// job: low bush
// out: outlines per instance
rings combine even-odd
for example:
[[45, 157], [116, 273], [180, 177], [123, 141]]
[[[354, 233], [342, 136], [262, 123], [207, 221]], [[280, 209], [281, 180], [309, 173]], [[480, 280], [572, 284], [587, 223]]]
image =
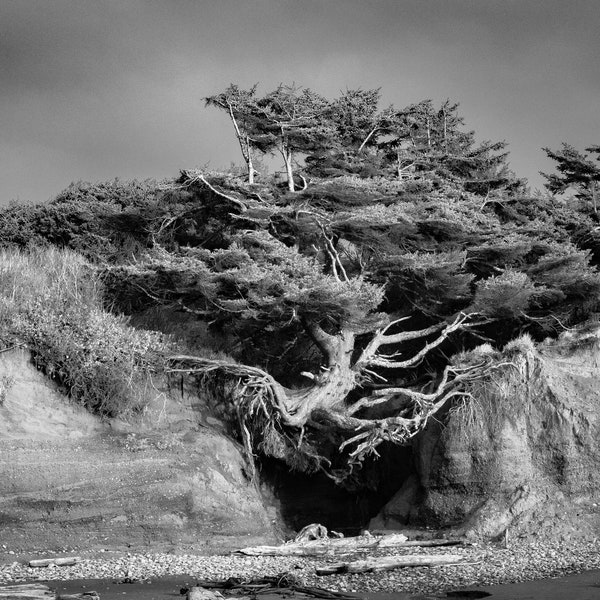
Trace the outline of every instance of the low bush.
[[28, 251], [10, 250], [0, 251], [0, 333], [4, 347], [20, 343], [30, 347], [38, 367], [60, 384], [71, 397], [92, 411], [105, 416], [115, 416], [142, 411], [147, 400], [143, 391], [143, 378], [149, 374], [160, 370], [163, 357], [169, 346], [168, 339], [158, 333], [134, 329], [128, 325], [124, 317], [112, 314], [103, 309], [101, 289], [93, 267], [81, 256], [73, 252], [47, 247]]

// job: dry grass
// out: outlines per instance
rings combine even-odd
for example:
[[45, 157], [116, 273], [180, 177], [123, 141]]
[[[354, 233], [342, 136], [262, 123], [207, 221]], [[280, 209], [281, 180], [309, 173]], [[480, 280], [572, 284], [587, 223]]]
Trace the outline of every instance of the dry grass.
[[103, 309], [101, 287], [90, 264], [78, 254], [53, 248], [43, 248], [24, 252], [13, 250], [0, 250], [0, 335], [5, 346], [21, 342], [31, 349], [38, 367], [64, 387], [70, 396], [93, 411], [109, 416], [142, 410], [146, 401], [140, 385], [145, 373], [158, 369], [166, 341], [160, 334], [140, 331], [128, 326], [125, 318], [111, 314]]
[[494, 440], [508, 418], [520, 414], [531, 396], [529, 387], [532, 383], [530, 369], [535, 351], [535, 345], [531, 338], [525, 334], [508, 343], [501, 352], [495, 351], [487, 344], [463, 355], [460, 360], [477, 360], [478, 354], [493, 355], [494, 362], [503, 366], [488, 373], [485, 378], [469, 382], [465, 391], [469, 394], [450, 410], [450, 420], [455, 431], [461, 439], [467, 441], [482, 434]]

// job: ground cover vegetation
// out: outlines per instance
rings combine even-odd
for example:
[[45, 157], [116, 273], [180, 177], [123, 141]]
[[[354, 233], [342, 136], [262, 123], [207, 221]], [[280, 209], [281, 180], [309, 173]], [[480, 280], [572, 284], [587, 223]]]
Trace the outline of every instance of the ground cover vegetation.
[[105, 311], [101, 287], [93, 268], [85, 258], [72, 250], [49, 247], [22, 251], [11, 247], [0, 251], [0, 343], [3, 351], [21, 345], [28, 347], [32, 352], [36, 365], [67, 391], [74, 400], [84, 405], [92, 411], [107, 416], [127, 415], [142, 411], [147, 400], [145, 393], [149, 375], [158, 371], [169, 343], [161, 333], [139, 330], [129, 326], [126, 317]]
[[[0, 213], [0, 240], [6, 248], [68, 247], [86, 258], [103, 291], [104, 309], [130, 316], [132, 324], [169, 333], [177, 352], [145, 350], [138, 356], [159, 356], [164, 372], [195, 379], [215, 411], [229, 422], [250, 455], [266, 455], [305, 472], [321, 471], [346, 483], [387, 444], [406, 444], [444, 410], [464, 399], [466, 386], [499, 366], [484, 353], [451, 357], [487, 341], [498, 348], [524, 332], [538, 340], [594, 317], [600, 307], [599, 241], [595, 194], [599, 171], [591, 159], [568, 147], [549, 155], [556, 160], [558, 174], [548, 175], [548, 193], [533, 192], [510, 171], [504, 142], [477, 142], [473, 132], [466, 130], [457, 105], [447, 101], [437, 107], [430, 99], [401, 109], [380, 107], [380, 90], [348, 90], [332, 101], [296, 86], [282, 86], [264, 95], [234, 86], [205, 100], [208, 106], [223, 110], [230, 120], [242, 154], [246, 174], [185, 169], [175, 181], [74, 184], [46, 205], [15, 205]], [[264, 154], [281, 155], [284, 176], [256, 171]], [[579, 201], [553, 195], [575, 186]]]

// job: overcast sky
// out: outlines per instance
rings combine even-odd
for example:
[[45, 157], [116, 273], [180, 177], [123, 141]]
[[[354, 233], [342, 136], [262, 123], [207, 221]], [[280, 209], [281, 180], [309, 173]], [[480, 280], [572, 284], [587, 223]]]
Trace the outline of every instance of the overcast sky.
[[401, 107], [426, 98], [458, 101], [469, 128], [476, 130], [479, 139], [506, 140], [509, 144], [511, 168], [537, 188], [542, 184], [537, 172], [551, 168], [540, 147], [557, 147], [565, 140], [579, 148], [600, 142], [600, 0], [0, 0], [0, 203], [40, 201], [51, 198], [72, 181], [176, 176], [180, 168], [222, 167], [241, 160], [226, 116], [203, 106], [202, 98], [223, 90], [231, 81], [246, 87], [258, 82], [263, 93], [281, 83], [295, 82], [332, 98], [345, 89], [382, 87], [383, 103]]

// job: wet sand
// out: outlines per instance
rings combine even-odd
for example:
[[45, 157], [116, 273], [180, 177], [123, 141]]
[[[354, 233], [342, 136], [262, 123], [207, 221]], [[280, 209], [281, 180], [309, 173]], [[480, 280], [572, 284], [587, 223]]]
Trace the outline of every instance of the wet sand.
[[[492, 600], [600, 600], [600, 569], [559, 578], [492, 586], [481, 586], [454, 590], [437, 594], [375, 593], [364, 593], [348, 594], [357, 598], [367, 600], [430, 600], [448, 598], [463, 600], [486, 597]], [[121, 583], [117, 580], [81, 580], [41, 582], [56, 590], [61, 594], [75, 594], [93, 590], [99, 593], [101, 600], [165, 600], [181, 598], [180, 589], [195, 585], [195, 579], [189, 576], [183, 575], [150, 579], [143, 582]], [[261, 600], [282, 599], [280, 594], [261, 594]], [[293, 593], [286, 597], [293, 600]], [[303, 594], [297, 597], [307, 598]]]

